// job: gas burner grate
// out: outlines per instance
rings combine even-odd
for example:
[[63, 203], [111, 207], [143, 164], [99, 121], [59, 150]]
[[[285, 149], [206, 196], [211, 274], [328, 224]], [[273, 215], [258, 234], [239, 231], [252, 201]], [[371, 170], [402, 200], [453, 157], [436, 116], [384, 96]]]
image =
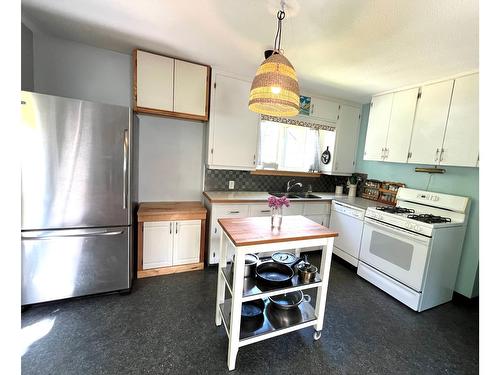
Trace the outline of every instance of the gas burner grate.
[[451, 218], [444, 217], [432, 215], [433, 214], [419, 214], [417, 215], [408, 215], [407, 218], [430, 224], [439, 223], [444, 223], [451, 222]]
[[416, 211], [414, 210], [396, 206], [397, 207], [391, 206], [377, 206], [376, 209], [380, 211], [389, 213], [398, 214], [405, 214], [407, 213], [412, 214]]

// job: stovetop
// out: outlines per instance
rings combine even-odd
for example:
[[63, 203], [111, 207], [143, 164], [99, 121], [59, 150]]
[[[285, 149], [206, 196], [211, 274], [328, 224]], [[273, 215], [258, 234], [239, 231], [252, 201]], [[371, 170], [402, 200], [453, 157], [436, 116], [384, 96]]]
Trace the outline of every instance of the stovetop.
[[416, 210], [398, 206], [377, 206], [376, 210], [387, 213], [392, 214], [397, 214], [408, 219], [414, 220], [428, 224], [447, 223], [451, 222], [451, 218], [447, 217], [440, 216], [427, 213], [415, 213]]
[[397, 206], [377, 206], [376, 209], [380, 211], [389, 213], [398, 214], [407, 214], [405, 213], [411, 214], [415, 213], [415, 210]]
[[411, 214], [406, 217], [410, 219], [430, 224], [443, 223], [447, 223], [451, 222], [451, 218], [433, 215], [431, 214]]

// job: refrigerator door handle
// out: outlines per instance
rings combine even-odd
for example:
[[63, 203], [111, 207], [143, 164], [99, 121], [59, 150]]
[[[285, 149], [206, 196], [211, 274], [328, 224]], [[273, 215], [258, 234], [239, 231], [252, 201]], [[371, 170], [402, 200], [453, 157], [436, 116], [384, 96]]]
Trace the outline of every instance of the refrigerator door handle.
[[124, 129], [123, 148], [123, 209], [127, 209], [128, 203], [128, 148], [129, 144], [128, 139], [128, 129]]
[[84, 237], [105, 236], [109, 236], [120, 235], [124, 233], [124, 230], [110, 231], [103, 230], [101, 231], [86, 232], [82, 232], [63, 234], [55, 234], [50, 232], [45, 234], [42, 232], [38, 232], [30, 234], [28, 233], [22, 233], [22, 240], [31, 240], [52, 239], [56, 238], [77, 237]]

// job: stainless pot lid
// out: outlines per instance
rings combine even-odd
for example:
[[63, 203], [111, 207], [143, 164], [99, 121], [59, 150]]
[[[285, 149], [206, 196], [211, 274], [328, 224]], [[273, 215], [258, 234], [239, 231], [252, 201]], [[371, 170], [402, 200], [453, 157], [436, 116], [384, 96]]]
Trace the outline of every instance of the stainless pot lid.
[[257, 263], [259, 259], [257, 255], [251, 254], [246, 254], [245, 257], [245, 264], [248, 265], [256, 264]]
[[285, 264], [290, 264], [294, 263], [297, 258], [294, 254], [286, 252], [276, 252], [271, 255], [274, 262]]

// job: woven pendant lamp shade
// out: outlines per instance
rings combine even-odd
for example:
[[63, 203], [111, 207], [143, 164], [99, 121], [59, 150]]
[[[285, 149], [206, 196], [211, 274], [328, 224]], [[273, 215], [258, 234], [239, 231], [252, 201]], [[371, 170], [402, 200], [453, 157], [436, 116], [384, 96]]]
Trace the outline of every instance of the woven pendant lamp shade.
[[298, 114], [299, 110], [299, 88], [297, 76], [294, 68], [287, 58], [275, 51], [271, 56], [266, 59], [259, 67], [251, 87], [249, 102], [249, 109], [254, 112], [275, 116], [294, 116]]

